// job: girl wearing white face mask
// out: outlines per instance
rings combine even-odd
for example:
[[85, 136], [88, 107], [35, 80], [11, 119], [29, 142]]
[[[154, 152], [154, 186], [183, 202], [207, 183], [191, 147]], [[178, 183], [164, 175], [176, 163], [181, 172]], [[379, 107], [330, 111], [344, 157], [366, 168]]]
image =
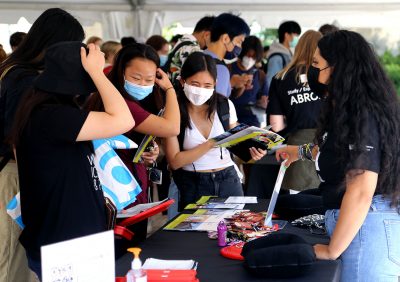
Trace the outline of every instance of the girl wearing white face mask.
[[[243, 195], [242, 186], [228, 150], [214, 147], [215, 143], [211, 138], [218, 136], [227, 130], [237, 125], [237, 119], [235, 109], [231, 101], [214, 91], [216, 80], [217, 72], [215, 63], [211, 56], [196, 51], [188, 57], [181, 69], [181, 80], [182, 88], [178, 91], [179, 104], [181, 112], [181, 128], [179, 137], [166, 138], [166, 154], [170, 167], [174, 171], [173, 176], [181, 195], [180, 207], [194, 202], [202, 195], [214, 195], [222, 197]], [[266, 152], [251, 147], [250, 152], [254, 160], [260, 159]], [[229, 112], [229, 118], [224, 119], [222, 112], [223, 104]]]
[[[156, 137], [170, 137], [178, 135], [179, 131], [180, 119], [179, 107], [174, 89], [166, 74], [159, 68], [160, 64], [159, 57], [154, 49], [149, 46], [142, 44], [131, 44], [121, 49], [116, 55], [114, 66], [108, 76], [110, 80], [123, 96], [136, 122], [135, 127], [124, 135], [140, 145], [145, 135], [152, 135]], [[130, 171], [141, 183], [142, 192], [137, 197], [135, 204], [144, 203], [148, 203], [148, 189], [150, 184], [148, 174], [147, 167], [153, 163], [159, 154], [158, 146], [155, 143], [153, 151], [143, 153], [142, 158], [144, 161], [135, 165], [132, 161], [137, 149], [129, 150], [117, 150], [118, 154]], [[141, 228], [131, 230], [135, 233], [134, 240], [146, 239], [147, 221], [143, 221]], [[99, 110], [102, 106], [97, 95], [91, 97], [88, 103], [88, 107], [93, 110]], [[166, 108], [162, 117], [156, 115], [163, 106]], [[165, 106], [161, 101], [165, 99]]]
[[237, 75], [243, 78], [243, 83], [237, 87], [233, 89], [231, 97], [236, 109], [239, 122], [259, 127], [266, 122], [265, 110], [260, 109], [265, 109], [268, 101], [268, 89], [266, 81], [266, 76], [263, 70], [257, 68], [256, 64], [262, 60], [263, 50], [260, 40], [254, 36], [250, 36], [245, 39], [242, 45], [243, 48], [238, 60], [236, 63], [232, 64], [231, 71], [231, 76]]

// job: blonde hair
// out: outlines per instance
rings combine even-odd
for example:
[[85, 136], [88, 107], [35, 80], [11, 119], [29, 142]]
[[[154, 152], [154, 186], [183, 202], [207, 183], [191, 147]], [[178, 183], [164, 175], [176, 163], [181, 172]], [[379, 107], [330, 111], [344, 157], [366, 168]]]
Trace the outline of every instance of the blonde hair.
[[307, 73], [309, 68], [312, 63], [314, 53], [317, 47], [318, 42], [322, 37], [322, 35], [319, 31], [309, 30], [303, 34], [300, 38], [298, 43], [296, 46], [294, 55], [290, 63], [276, 75], [276, 78], [283, 79], [287, 72], [293, 68], [295, 68], [296, 74], [296, 81], [300, 83], [300, 75]]
[[104, 43], [103, 43], [101, 47], [101, 51], [105, 54], [105, 58], [106, 60], [111, 56], [116, 54], [122, 47], [122, 46], [119, 42], [113, 41], [108, 41]]

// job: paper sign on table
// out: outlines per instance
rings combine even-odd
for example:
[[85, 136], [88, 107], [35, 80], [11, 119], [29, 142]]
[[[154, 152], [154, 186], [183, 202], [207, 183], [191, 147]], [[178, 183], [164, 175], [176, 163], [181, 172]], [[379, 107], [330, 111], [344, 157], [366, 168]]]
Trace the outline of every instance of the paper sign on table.
[[230, 196], [232, 197], [228, 197], [228, 199], [224, 202], [227, 204], [246, 204], [257, 203], [257, 197], [241, 196]]
[[115, 270], [114, 239], [113, 230], [92, 235], [70, 240], [41, 247], [42, 277], [42, 282], [69, 281], [84, 281], [111, 282], [115, 282]]

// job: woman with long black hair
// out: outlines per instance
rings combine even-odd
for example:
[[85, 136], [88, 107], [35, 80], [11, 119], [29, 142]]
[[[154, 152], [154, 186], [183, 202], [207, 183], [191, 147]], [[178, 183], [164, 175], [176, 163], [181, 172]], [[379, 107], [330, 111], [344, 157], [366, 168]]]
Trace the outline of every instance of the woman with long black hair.
[[315, 52], [312, 66], [308, 72], [308, 82], [314, 93], [320, 93], [324, 99], [324, 105], [314, 144], [307, 144], [299, 146], [291, 146], [277, 151], [277, 158], [288, 158], [288, 164], [299, 159], [309, 159], [315, 161], [317, 171], [322, 181], [320, 186], [324, 204], [328, 209], [325, 215], [326, 228], [331, 238], [329, 245], [315, 245], [314, 249], [318, 259], [336, 259], [341, 256], [343, 264], [341, 281], [397, 281], [400, 274], [400, 157], [400, 106], [396, 92], [371, 47], [361, 35], [348, 31], [339, 31], [322, 37]]
[[[6, 140], [10, 132], [13, 123], [16, 110], [20, 100], [31, 86], [33, 81], [44, 68], [44, 56], [48, 47], [61, 41], [83, 41], [85, 36], [83, 28], [77, 19], [64, 10], [57, 8], [52, 8], [43, 12], [33, 24], [23, 41], [18, 47], [0, 66], [1, 91], [0, 96], [0, 205], [5, 207], [19, 190], [17, 167], [11, 147]], [[0, 281], [28, 281], [29, 272], [26, 261], [25, 252], [18, 242], [18, 237], [21, 229], [11, 220], [4, 207], [0, 211], [0, 253]]]

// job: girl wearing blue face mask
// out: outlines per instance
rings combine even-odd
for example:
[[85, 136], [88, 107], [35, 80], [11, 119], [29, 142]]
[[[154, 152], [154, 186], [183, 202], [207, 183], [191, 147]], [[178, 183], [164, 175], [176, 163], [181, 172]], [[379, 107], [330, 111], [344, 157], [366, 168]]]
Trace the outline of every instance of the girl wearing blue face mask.
[[[180, 117], [179, 108], [174, 88], [165, 73], [159, 68], [160, 64], [159, 57], [154, 49], [148, 45], [140, 44], [133, 44], [124, 47], [117, 53], [113, 68], [108, 77], [124, 98], [136, 122], [135, 127], [125, 135], [139, 145], [146, 134], [158, 137], [170, 137], [178, 135], [180, 128]], [[132, 173], [141, 183], [142, 192], [138, 196], [135, 204], [144, 203], [148, 203], [148, 195], [147, 191], [149, 186], [147, 166], [155, 161], [159, 153], [158, 146], [152, 146], [155, 148], [150, 152], [146, 152], [142, 154], [143, 163], [134, 164], [132, 161], [137, 150], [118, 150], [117, 153]], [[135, 234], [134, 239], [144, 239], [146, 235], [147, 220], [143, 227], [138, 230], [133, 230]], [[102, 106], [96, 95], [89, 100], [88, 107], [96, 110]], [[156, 115], [162, 107], [166, 107], [162, 117]]]
[[[179, 137], [166, 138], [165, 144], [166, 155], [171, 169], [175, 170], [173, 175], [181, 196], [180, 206], [183, 207], [187, 204], [195, 202], [202, 195], [214, 195], [222, 197], [243, 195], [242, 186], [228, 150], [214, 147], [216, 143], [211, 139], [225, 132], [225, 127], [231, 128], [237, 125], [237, 118], [235, 109], [232, 102], [215, 92], [215, 88], [217, 73], [215, 62], [211, 56], [196, 51], [188, 57], [181, 70], [181, 87], [178, 93], [181, 116], [181, 128]], [[222, 103], [226, 103], [229, 108], [229, 117], [228, 124], [220, 118], [220, 111]], [[260, 159], [266, 152], [251, 147], [250, 152], [254, 160]]]

